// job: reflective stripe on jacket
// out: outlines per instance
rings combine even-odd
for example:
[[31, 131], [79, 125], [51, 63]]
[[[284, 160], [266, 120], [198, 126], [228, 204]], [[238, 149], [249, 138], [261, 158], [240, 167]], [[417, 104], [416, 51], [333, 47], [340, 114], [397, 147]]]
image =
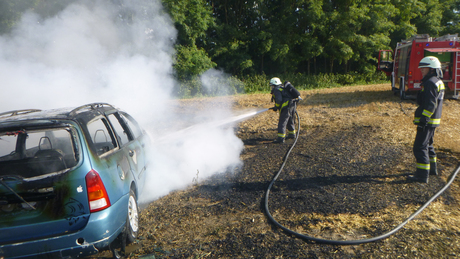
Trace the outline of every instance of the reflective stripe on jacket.
[[277, 86], [278, 87], [274, 87], [272, 91], [273, 98], [275, 101], [275, 107], [277, 107], [279, 111], [285, 107], [289, 106], [289, 103], [291, 100], [292, 99], [285, 94], [283, 94], [283, 90], [285, 90], [284, 88]]
[[437, 127], [440, 125], [442, 112], [442, 107], [444, 96], [445, 87], [443, 81], [432, 74], [423, 77], [421, 85], [423, 89], [418, 93], [417, 98], [417, 103], [419, 106], [415, 112], [414, 120], [414, 124], [419, 125], [421, 116], [425, 116], [430, 118], [428, 122], [427, 126], [432, 127]]

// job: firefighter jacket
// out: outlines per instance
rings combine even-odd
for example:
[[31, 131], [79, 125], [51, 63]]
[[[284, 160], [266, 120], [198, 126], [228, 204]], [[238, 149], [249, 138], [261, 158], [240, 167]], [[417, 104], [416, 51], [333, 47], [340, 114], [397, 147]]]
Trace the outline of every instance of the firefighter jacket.
[[422, 89], [417, 96], [417, 103], [419, 106], [415, 112], [414, 124], [419, 125], [421, 120], [422, 116], [428, 117], [429, 119], [426, 125], [428, 127], [438, 127], [440, 124], [442, 111], [442, 107], [444, 96], [445, 87], [443, 81], [432, 74], [428, 74], [423, 78], [421, 83]]
[[290, 102], [292, 99], [288, 94], [283, 87], [277, 86], [275, 87], [274, 87], [271, 93], [272, 93], [272, 100], [276, 101], [275, 102], [275, 107], [280, 111], [285, 107], [289, 106]]
[[283, 109], [285, 107], [289, 106], [291, 100], [300, 96], [300, 93], [293, 87], [291, 83], [286, 81], [284, 84], [284, 87], [278, 86], [274, 87], [271, 93], [272, 95], [272, 102], [274, 99], [275, 103], [275, 107], [279, 110]]

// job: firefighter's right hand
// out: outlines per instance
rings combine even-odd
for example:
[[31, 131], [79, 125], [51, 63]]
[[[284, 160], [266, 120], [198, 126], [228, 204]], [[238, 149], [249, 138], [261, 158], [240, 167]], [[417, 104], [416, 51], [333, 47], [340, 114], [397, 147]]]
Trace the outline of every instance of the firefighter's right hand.
[[297, 103], [301, 101], [302, 100], [304, 100], [300, 97], [298, 97], [298, 98], [293, 100], [294, 103]]
[[278, 109], [275, 105], [274, 107], [270, 108], [272, 110], [276, 112]]

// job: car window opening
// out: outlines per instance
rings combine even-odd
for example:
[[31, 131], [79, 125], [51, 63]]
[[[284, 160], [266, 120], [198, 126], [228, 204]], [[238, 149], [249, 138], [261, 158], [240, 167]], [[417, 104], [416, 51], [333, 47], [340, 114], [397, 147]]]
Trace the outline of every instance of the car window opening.
[[12, 132], [0, 132], [0, 176], [12, 175], [27, 178], [39, 176], [65, 170], [73, 167], [77, 165], [79, 158], [78, 146], [76, 144], [77, 139], [74, 132], [68, 128], [44, 128], [29, 130], [25, 129]]

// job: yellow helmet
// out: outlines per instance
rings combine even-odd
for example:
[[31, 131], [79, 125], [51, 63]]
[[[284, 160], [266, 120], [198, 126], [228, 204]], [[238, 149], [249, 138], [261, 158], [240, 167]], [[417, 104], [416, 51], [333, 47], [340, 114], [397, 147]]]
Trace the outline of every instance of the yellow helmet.
[[280, 79], [277, 77], [273, 77], [270, 81], [270, 85], [275, 85], [277, 86], [282, 84]]

